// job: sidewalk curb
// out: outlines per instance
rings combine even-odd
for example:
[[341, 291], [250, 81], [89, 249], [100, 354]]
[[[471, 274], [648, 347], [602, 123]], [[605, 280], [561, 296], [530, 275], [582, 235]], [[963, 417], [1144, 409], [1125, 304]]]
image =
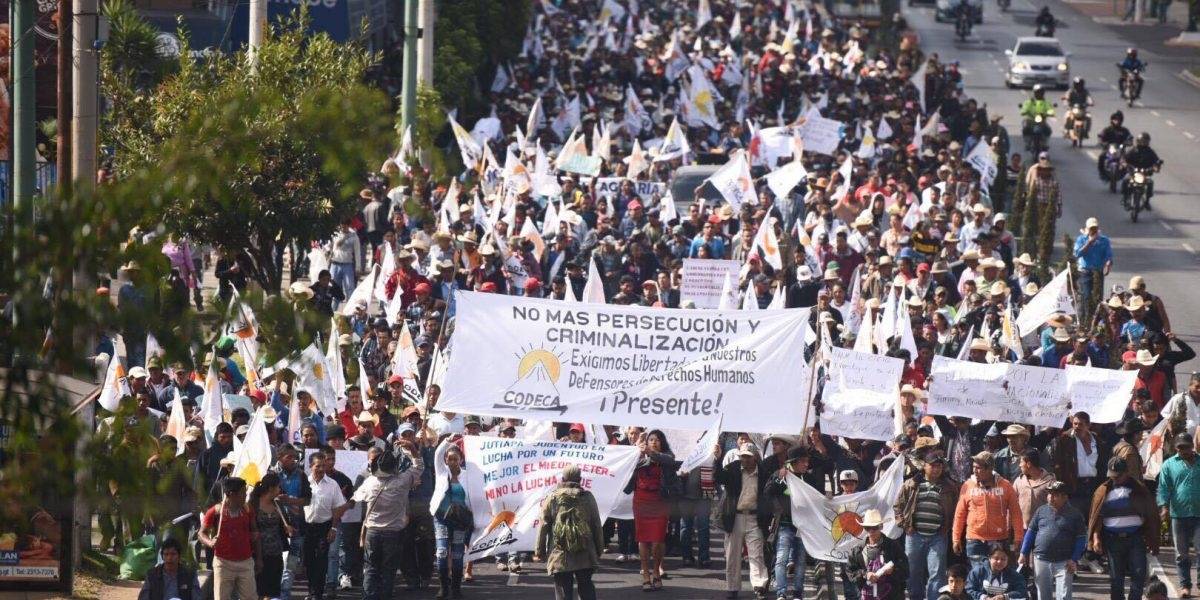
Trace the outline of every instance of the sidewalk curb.
[[1190, 73], [1186, 68], [1176, 74], [1177, 78], [1199, 89], [1200, 89], [1200, 78]]

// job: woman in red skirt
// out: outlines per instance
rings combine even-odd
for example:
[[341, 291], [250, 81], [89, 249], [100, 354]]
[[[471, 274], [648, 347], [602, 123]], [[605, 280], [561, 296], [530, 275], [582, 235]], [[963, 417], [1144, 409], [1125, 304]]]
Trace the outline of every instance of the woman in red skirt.
[[633, 509], [636, 540], [638, 543], [644, 592], [662, 589], [663, 563], [668, 525], [671, 511], [670, 504], [681, 491], [677, 470], [678, 465], [663, 433], [658, 430], [652, 430], [643, 437], [639, 444], [643, 456], [631, 482], [633, 490]]

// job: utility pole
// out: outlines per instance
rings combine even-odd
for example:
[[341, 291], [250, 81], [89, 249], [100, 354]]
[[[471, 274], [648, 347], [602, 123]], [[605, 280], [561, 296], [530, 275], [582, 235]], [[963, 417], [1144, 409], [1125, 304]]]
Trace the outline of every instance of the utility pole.
[[420, 17], [419, 21], [420, 33], [420, 38], [417, 63], [419, 68], [417, 77], [420, 85], [433, 87], [433, 79], [434, 35], [436, 19], [435, 10], [435, 2], [431, 0], [419, 0], [419, 7]]
[[57, 137], [56, 174], [60, 195], [65, 198], [69, 196], [72, 182], [71, 161], [72, 152], [71, 143], [72, 109], [72, 45], [71, 16], [72, 0], [58, 0], [57, 16], [58, 20], [57, 63], [57, 125], [56, 129]]
[[34, 44], [36, 36], [34, 29], [37, 8], [35, 0], [14, 0], [10, 2], [11, 44], [12, 48], [11, 73], [13, 85], [12, 112], [12, 155], [13, 253], [14, 265], [21, 264], [26, 250], [21, 247], [20, 233], [33, 227], [33, 201], [35, 186], [35, 158], [36, 148], [35, 125], [35, 75]]
[[[72, 193], [77, 191], [87, 194], [95, 189], [97, 176], [98, 112], [99, 97], [97, 76], [98, 68], [98, 0], [73, 0], [73, 13], [70, 26], [72, 34], [71, 79], [72, 100], [70, 145], [71, 155], [69, 172], [72, 178]], [[83, 270], [77, 270], [74, 275], [74, 288], [80, 290], [94, 289], [94, 274]]]
[[267, 0], [250, 0], [249, 7], [249, 22], [248, 51], [251, 65], [257, 65], [257, 53], [263, 42], [267, 24]]
[[417, 83], [418, 57], [417, 53], [419, 37], [418, 16], [418, 0], [405, 0], [404, 45], [403, 74], [402, 125], [406, 128], [415, 125], [417, 95], [416, 91]]

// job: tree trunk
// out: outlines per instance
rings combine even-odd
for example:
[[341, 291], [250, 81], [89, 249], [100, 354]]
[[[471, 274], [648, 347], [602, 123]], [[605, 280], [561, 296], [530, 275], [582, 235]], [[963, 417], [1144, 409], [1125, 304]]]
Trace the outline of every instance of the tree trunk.
[[275, 241], [268, 241], [259, 246], [251, 246], [246, 249], [248, 253], [255, 262], [253, 277], [267, 294], [277, 294], [281, 291], [282, 279], [281, 273], [276, 270], [274, 258]]

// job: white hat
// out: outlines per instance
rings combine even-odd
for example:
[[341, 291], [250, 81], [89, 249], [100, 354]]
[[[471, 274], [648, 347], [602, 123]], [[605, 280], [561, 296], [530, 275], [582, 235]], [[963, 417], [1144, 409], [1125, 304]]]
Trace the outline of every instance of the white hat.
[[813, 279], [813, 274], [810, 268], [806, 265], [802, 265], [797, 267], [796, 274], [797, 280], [802, 283], [808, 282]]
[[1089, 229], [1094, 227], [1099, 228], [1100, 224], [1098, 219], [1094, 217], [1091, 217], [1086, 220], [1085, 225], [1085, 229]]
[[756, 458], [759, 456], [757, 449], [753, 444], [749, 443], [745, 443], [739, 446], [737, 454], [739, 457], [744, 456], [752, 456]]
[[838, 480], [841, 481], [859, 481], [859, 476], [856, 471], [851, 469], [847, 469], [840, 472]]
[[1158, 357], [1146, 349], [1139, 349], [1136, 355], [1136, 362], [1141, 365], [1146, 366], [1152, 366], [1157, 363]]
[[882, 515], [878, 509], [869, 509], [863, 513], [860, 522], [861, 526], [865, 528], [870, 527], [881, 527], [883, 523]]

